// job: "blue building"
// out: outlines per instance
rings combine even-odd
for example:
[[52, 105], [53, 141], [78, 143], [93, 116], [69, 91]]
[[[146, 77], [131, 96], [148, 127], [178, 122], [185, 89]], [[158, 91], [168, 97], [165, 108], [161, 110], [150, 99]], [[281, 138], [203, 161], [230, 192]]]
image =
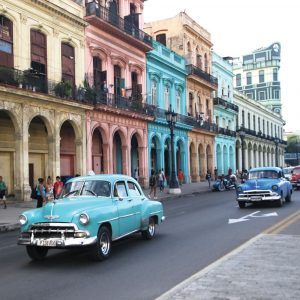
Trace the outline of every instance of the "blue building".
[[229, 61], [230, 58], [223, 58], [213, 52], [213, 75], [218, 78], [218, 88], [217, 93], [214, 98], [214, 119], [218, 129], [218, 133], [215, 139], [215, 165], [218, 170], [218, 175], [227, 174], [229, 168], [235, 171], [236, 167], [235, 142], [236, 142], [236, 117], [238, 113], [238, 106], [233, 103], [233, 70], [232, 65]]
[[171, 173], [171, 147], [170, 130], [166, 121], [165, 113], [170, 107], [178, 114], [176, 126], [174, 130], [174, 139], [175, 165], [176, 175], [180, 168], [185, 176], [185, 181], [189, 182], [188, 159], [188, 132], [193, 127], [185, 124], [187, 115], [186, 106], [186, 78], [185, 59], [160, 43], [153, 41], [153, 50], [147, 53], [147, 102], [157, 107], [155, 114], [155, 120], [148, 123], [148, 139], [149, 175], [152, 170], [158, 171], [163, 168], [167, 179]]

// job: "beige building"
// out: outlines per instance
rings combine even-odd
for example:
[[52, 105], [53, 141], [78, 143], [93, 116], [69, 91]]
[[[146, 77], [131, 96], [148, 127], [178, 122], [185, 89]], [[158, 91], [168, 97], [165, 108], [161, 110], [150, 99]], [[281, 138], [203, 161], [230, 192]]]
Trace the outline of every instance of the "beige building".
[[92, 109], [92, 105], [82, 102], [85, 98], [78, 88], [84, 82], [84, 31], [86, 24], [83, 19], [84, 8], [79, 1], [65, 0], [42, 1], [38, 0], [25, 0], [21, 1], [9, 0], [0, 0], [0, 172], [8, 186], [8, 193], [18, 199], [29, 200], [31, 189], [39, 177], [43, 177], [61, 175], [66, 176], [86, 173], [86, 111]]
[[144, 30], [155, 39], [186, 58], [187, 82], [187, 114], [198, 120], [197, 124], [189, 134], [189, 160], [191, 181], [197, 181], [205, 179], [205, 175], [208, 169], [212, 171], [213, 169], [214, 138], [216, 134], [216, 129], [213, 123], [213, 97], [212, 92], [217, 90], [217, 79], [211, 75], [212, 67], [212, 56], [211, 51], [212, 45], [210, 33], [199, 25], [183, 11], [174, 17], [145, 24]]

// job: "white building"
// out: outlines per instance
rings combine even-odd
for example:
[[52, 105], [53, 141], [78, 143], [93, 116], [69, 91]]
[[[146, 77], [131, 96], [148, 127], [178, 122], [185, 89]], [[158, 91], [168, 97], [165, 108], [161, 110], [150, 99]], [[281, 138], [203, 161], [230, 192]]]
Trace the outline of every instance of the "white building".
[[249, 169], [254, 167], [271, 166], [284, 166], [284, 153], [286, 145], [286, 141], [283, 140], [283, 127], [285, 123], [281, 116], [256, 101], [249, 98], [236, 90], [234, 92], [234, 102], [239, 108], [239, 113], [236, 120], [237, 128], [236, 155], [236, 165], [238, 170], [242, 170], [242, 168]]

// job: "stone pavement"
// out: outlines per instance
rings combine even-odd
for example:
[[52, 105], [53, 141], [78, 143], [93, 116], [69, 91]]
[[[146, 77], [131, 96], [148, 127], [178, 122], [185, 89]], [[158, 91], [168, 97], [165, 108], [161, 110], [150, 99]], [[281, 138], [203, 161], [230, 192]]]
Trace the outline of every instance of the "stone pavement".
[[[36, 207], [36, 201], [22, 202], [7, 201], [7, 209], [3, 209], [3, 205], [0, 202], [0, 232], [4, 231], [8, 231], [15, 230], [19, 229], [19, 225], [17, 221], [18, 216], [24, 211], [32, 208]], [[206, 182], [202, 182], [196, 183], [185, 184], [181, 186], [182, 194], [178, 195], [168, 194], [168, 188], [166, 187], [163, 192], [160, 192], [158, 187], [157, 190], [157, 197], [159, 201], [175, 198], [173, 197], [181, 197], [184, 195], [189, 195], [198, 193], [209, 192], [208, 183]], [[147, 197], [150, 190], [147, 189], [143, 191]], [[153, 200], [154, 195], [151, 195]]]

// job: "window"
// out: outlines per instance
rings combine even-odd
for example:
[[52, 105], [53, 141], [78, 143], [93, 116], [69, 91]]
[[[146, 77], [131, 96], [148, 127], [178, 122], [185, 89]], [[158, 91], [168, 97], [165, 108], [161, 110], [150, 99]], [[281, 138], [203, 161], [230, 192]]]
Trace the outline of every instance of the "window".
[[245, 113], [243, 109], [242, 112], [242, 124], [240, 125], [245, 126]]
[[251, 129], [250, 114], [250, 113], [248, 113], [248, 129]]
[[260, 117], [258, 117], [258, 130], [261, 131]]
[[228, 84], [228, 100], [230, 97], [230, 86]]
[[251, 72], [248, 72], [246, 76], [247, 80], [246, 78], [247, 82], [247, 85], [251, 85], [252, 83], [252, 76]]
[[259, 100], [265, 100], [265, 92], [264, 91], [260, 91], [259, 94], [259, 98], [258, 96]]
[[189, 93], [189, 111], [188, 112], [191, 117], [193, 114], [193, 94], [191, 93]]
[[204, 62], [205, 72], [208, 73], [208, 60], [206, 52], [204, 55]]
[[13, 56], [13, 24], [10, 20], [5, 17], [1, 15], [0, 16], [0, 66], [2, 66], [12, 68], [14, 67]]
[[85, 182], [82, 192], [82, 195], [90, 195], [88, 196], [95, 195], [101, 197], [110, 197], [111, 193], [110, 194], [111, 188], [110, 182], [106, 181], [98, 180], [91, 180]]
[[267, 120], [267, 135], [269, 135], [269, 122]]
[[278, 81], [278, 70], [279, 69], [275, 68], [273, 70], [273, 81]]
[[219, 126], [219, 116], [216, 116], [216, 125]]
[[237, 87], [241, 86], [241, 74], [237, 74], [236, 77], [236, 85]]
[[253, 117], [253, 130], [256, 131], [256, 119], [254, 114]]
[[156, 35], [156, 41], [157, 41], [164, 45], [165, 47], [166, 45], [166, 34], [164, 33], [162, 34], [160, 34]]
[[181, 94], [180, 90], [177, 90], [176, 93], [176, 105], [177, 113], [179, 113], [180, 115], [181, 111]]
[[263, 119], [263, 132], [265, 135], [265, 121]]
[[70, 45], [66, 43], [62, 43], [61, 46], [62, 66], [62, 79], [66, 81], [70, 81], [74, 87], [75, 85], [75, 53], [74, 48]]
[[128, 196], [127, 191], [125, 184], [125, 182], [124, 181], [120, 181], [115, 184], [114, 191], [114, 197], [118, 197], [123, 198]]
[[280, 99], [280, 91], [278, 90], [274, 90], [274, 99]]
[[246, 95], [249, 99], [253, 99], [253, 94], [251, 93], [247, 93]]
[[170, 105], [169, 100], [169, 87], [167, 86], [165, 86], [164, 101], [165, 99], [165, 109], [168, 110], [169, 108], [169, 103]]
[[129, 196], [135, 197], [136, 196], [141, 196], [141, 192], [135, 183], [131, 182], [128, 182]]
[[260, 70], [259, 73], [259, 83], [263, 83], [265, 81], [264, 76], [264, 70]]
[[151, 92], [152, 96], [152, 105], [155, 105], [156, 107], [157, 103], [157, 84], [156, 80], [152, 80]]

